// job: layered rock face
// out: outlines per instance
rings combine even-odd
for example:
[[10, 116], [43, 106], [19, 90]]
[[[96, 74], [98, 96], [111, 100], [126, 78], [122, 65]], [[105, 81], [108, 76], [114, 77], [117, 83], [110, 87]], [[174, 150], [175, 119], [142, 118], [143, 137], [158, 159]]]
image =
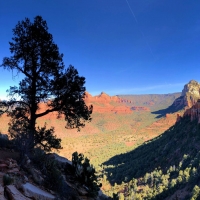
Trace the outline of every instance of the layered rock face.
[[188, 116], [189, 115], [191, 119], [191, 121], [192, 121], [197, 119], [198, 123], [200, 123], [200, 99], [198, 99], [196, 103], [190, 108], [185, 111], [184, 116]]
[[95, 101], [93, 102], [106, 103], [110, 103], [111, 101], [115, 102], [119, 102], [124, 101], [122, 100], [116, 96], [110, 96], [107, 94], [103, 92], [101, 92], [101, 94], [97, 96], [93, 96], [87, 92], [85, 94], [85, 101], [87, 102], [91, 102]]
[[189, 108], [193, 106], [198, 101], [196, 100], [200, 99], [200, 83], [196, 82], [198, 81], [192, 80], [187, 84], [185, 85], [183, 91], [182, 89], [182, 93], [181, 96], [184, 97], [183, 100], [184, 105], [189, 107]]
[[93, 110], [94, 112], [103, 113], [124, 113], [128, 114], [133, 112], [133, 110], [138, 111], [150, 111], [150, 109], [149, 108], [140, 106], [141, 107], [135, 106], [132, 107], [132, 102], [133, 101], [122, 98], [117, 97], [119, 96], [110, 96], [107, 94], [103, 92], [99, 95], [95, 96], [93, 96], [87, 92], [85, 94], [85, 101], [87, 105], [93, 104]]
[[198, 99], [200, 99], [200, 83], [199, 83], [196, 81], [195, 80], [191, 80], [188, 84], [185, 85], [182, 91], [181, 96], [174, 101], [173, 106], [177, 108], [181, 108], [179, 109], [186, 108], [184, 107], [190, 108], [194, 105], [195, 105]]
[[[103, 92], [99, 95], [97, 96], [93, 96], [87, 92], [85, 94], [85, 101], [87, 105], [93, 104], [93, 110], [94, 112], [103, 113], [111, 112], [114, 113], [131, 113], [132, 111], [130, 108], [130, 107], [124, 105], [121, 103], [126, 102], [126, 103], [128, 102], [124, 100], [119, 98], [116, 96], [110, 96]], [[112, 103], [117, 103], [114, 105], [112, 105]]]
[[[174, 105], [180, 105], [180, 104], [186, 107], [187, 108], [183, 116], [190, 116], [191, 120], [192, 121], [197, 119], [198, 123], [200, 123], [200, 83], [194, 80], [192, 80], [187, 84], [185, 85], [183, 90], [182, 91], [181, 97], [177, 99], [174, 101]], [[177, 119], [178, 122], [180, 120], [180, 116], [178, 116]]]
[[182, 91], [181, 97], [182, 96], [188, 95], [186, 94], [188, 93], [194, 96], [199, 97], [200, 93], [200, 83], [196, 82], [198, 81], [192, 80], [187, 84], [185, 85], [183, 90]]

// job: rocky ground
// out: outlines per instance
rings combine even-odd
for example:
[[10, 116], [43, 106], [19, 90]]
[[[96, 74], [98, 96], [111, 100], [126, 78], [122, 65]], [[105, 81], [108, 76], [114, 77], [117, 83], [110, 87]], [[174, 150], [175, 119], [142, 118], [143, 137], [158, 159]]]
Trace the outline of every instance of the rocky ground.
[[[9, 149], [0, 149], [0, 200], [26, 200], [30, 199], [39, 200], [48, 200], [59, 199], [54, 191], [44, 187], [42, 183], [44, 179], [44, 175], [37, 169], [33, 166], [31, 161], [27, 157], [26, 160], [25, 167], [22, 168], [18, 163], [17, 160], [19, 160], [19, 154]], [[87, 187], [79, 183], [71, 172], [72, 170], [72, 166], [70, 161], [63, 157], [61, 157], [56, 154], [49, 154], [49, 159], [56, 159], [63, 174], [64, 179], [70, 192], [65, 196], [65, 199], [84, 200], [93, 200], [96, 198], [91, 198], [88, 194]], [[107, 199], [105, 195], [99, 190], [99, 196], [95, 199]]]

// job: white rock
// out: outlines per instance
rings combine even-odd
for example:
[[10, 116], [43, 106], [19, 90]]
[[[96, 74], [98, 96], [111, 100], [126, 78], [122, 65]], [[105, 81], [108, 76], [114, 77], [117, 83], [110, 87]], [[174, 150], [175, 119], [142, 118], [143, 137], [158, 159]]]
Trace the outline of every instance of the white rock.
[[23, 184], [22, 186], [24, 193], [25, 196], [33, 198], [37, 200], [51, 200], [56, 199], [54, 198], [56, 197], [51, 194], [33, 185], [29, 183], [25, 183], [27, 184]]
[[9, 199], [16, 200], [30, 200], [30, 198], [26, 197], [20, 192], [19, 193], [19, 189], [18, 191], [14, 185], [9, 185], [5, 187], [6, 194], [8, 195]]
[[182, 93], [181, 96], [185, 96], [186, 94], [187, 93], [188, 93], [193, 96], [198, 97], [200, 97], [200, 83], [196, 82], [198, 81], [191, 80], [188, 84], [185, 85], [183, 91], [182, 89]]

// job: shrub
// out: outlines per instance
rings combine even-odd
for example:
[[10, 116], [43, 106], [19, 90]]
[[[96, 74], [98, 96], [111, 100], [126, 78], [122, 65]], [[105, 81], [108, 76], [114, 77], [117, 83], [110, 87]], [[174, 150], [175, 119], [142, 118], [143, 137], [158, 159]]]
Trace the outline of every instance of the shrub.
[[51, 159], [46, 158], [45, 161], [44, 165], [45, 169], [46, 179], [45, 177], [45, 182], [48, 187], [49, 188], [56, 191], [60, 191], [59, 190], [62, 186], [63, 179], [62, 174], [58, 168], [57, 165], [56, 161]]
[[86, 157], [85, 159], [83, 154], [79, 154], [76, 152], [75, 151], [72, 155], [72, 165], [74, 168], [76, 177], [88, 188], [89, 195], [93, 197], [96, 197], [101, 186], [101, 183], [99, 183], [98, 178], [99, 178], [96, 174], [95, 168], [90, 164], [90, 160]]
[[8, 175], [9, 174], [4, 174], [3, 178], [3, 182], [4, 186], [7, 185], [9, 185], [13, 183], [13, 178]]
[[195, 185], [192, 191], [192, 195], [191, 200], [196, 200], [200, 195], [200, 188], [196, 185]]
[[44, 165], [43, 161], [45, 159], [46, 155], [46, 153], [42, 149], [38, 147], [39, 148], [35, 148], [31, 157], [32, 161], [41, 169], [43, 168], [43, 163]]
[[59, 169], [57, 161], [47, 155], [44, 150], [40, 149], [40, 147], [36, 148], [35, 148], [32, 156], [32, 160], [37, 167], [43, 173], [44, 177], [44, 185], [48, 188], [56, 192], [57, 199], [65, 199], [64, 197], [68, 196], [73, 197], [76, 199], [75, 197], [76, 195], [72, 190], [67, 184], [64, 179], [60, 170]]

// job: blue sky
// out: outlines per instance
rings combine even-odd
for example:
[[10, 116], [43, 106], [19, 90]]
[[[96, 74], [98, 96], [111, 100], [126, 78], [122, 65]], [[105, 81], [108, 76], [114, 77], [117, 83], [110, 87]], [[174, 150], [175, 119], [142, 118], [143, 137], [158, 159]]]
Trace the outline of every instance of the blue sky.
[[[103, 91], [111, 95], [122, 94], [148, 94], [180, 92], [185, 84], [192, 79], [200, 81], [200, 2], [196, 0], [191, 1], [187, 0], [139, 0], [51, 0], [8, 0], [4, 1], [0, 1], [0, 64], [3, 58], [10, 55], [8, 42], [12, 39], [12, 30], [18, 22], [28, 17], [32, 20], [37, 15], [41, 15], [47, 22], [49, 28], [49, 32], [53, 35], [54, 41], [64, 55], [64, 61], [66, 68], [70, 64], [74, 65], [78, 70], [80, 75], [86, 77], [86, 90], [92, 94], [96, 95]], [[12, 85], [17, 85], [21, 77], [17, 77], [13, 80], [11, 72], [8, 72], [0, 68], [1, 77], [0, 80], [0, 98], [4, 98], [6, 94], [4, 91]]]

